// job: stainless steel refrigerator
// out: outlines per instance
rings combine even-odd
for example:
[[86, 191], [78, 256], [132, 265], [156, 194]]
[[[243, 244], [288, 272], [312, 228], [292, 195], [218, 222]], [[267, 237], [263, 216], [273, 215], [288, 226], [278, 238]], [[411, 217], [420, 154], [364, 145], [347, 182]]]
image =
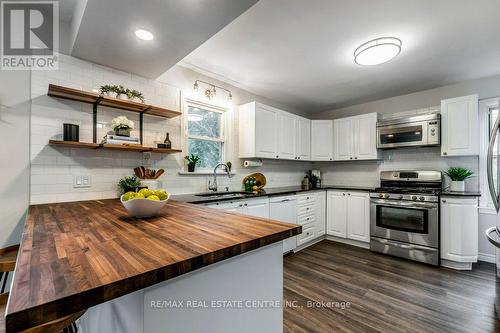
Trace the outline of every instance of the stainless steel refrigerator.
[[[496, 225], [491, 227], [486, 230], [486, 236], [490, 242], [495, 246], [496, 258], [496, 271], [497, 277], [500, 277], [500, 212], [499, 214], [500, 206], [500, 137], [499, 133], [500, 123], [500, 118], [498, 115], [498, 110], [493, 114], [490, 113], [489, 119], [491, 131], [490, 134], [490, 139], [487, 156], [487, 170], [488, 186], [492, 201], [497, 213], [496, 218]], [[500, 318], [500, 288], [497, 283], [495, 307], [497, 318]]]

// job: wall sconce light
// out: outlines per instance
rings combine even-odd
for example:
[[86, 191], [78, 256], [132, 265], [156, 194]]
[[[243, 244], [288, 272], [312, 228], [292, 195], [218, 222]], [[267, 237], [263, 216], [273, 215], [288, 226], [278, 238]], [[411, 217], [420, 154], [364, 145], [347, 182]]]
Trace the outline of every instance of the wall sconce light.
[[217, 92], [216, 88], [221, 89], [227, 92], [228, 94], [228, 100], [232, 100], [232, 92], [229, 90], [219, 86], [200, 80], [196, 80], [193, 87], [195, 91], [198, 91], [199, 87], [199, 83], [203, 83], [203, 84], [207, 85], [207, 87], [204, 91], [205, 96], [210, 100], [216, 96]]

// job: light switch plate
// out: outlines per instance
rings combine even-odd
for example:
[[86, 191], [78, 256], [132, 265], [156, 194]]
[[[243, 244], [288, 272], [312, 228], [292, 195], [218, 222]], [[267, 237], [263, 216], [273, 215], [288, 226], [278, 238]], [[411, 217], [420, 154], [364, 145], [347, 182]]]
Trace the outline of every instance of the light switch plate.
[[91, 176], [89, 175], [74, 175], [73, 178], [73, 187], [76, 188], [86, 188], [91, 187]]

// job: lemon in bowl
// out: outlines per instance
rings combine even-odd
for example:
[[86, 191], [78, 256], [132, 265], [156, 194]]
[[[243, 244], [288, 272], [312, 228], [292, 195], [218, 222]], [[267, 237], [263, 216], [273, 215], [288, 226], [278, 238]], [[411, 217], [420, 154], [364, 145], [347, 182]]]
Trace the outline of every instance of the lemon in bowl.
[[130, 215], [139, 218], [145, 218], [152, 217], [156, 215], [160, 209], [164, 207], [168, 200], [170, 195], [166, 190], [154, 190], [142, 189], [138, 192], [128, 192], [124, 194], [119, 198], [124, 207]]

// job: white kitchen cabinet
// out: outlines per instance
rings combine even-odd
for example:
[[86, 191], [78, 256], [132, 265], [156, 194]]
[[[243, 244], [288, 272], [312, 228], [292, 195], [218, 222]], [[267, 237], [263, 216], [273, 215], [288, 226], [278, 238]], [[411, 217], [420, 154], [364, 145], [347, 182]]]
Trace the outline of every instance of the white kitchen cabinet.
[[278, 121], [279, 125], [278, 129], [279, 151], [278, 155], [280, 159], [285, 159], [292, 160], [297, 159], [296, 149], [297, 135], [297, 116], [289, 113], [283, 112], [278, 113]]
[[343, 118], [334, 120], [334, 160], [340, 161], [347, 160], [352, 160], [354, 157], [354, 121], [351, 116], [350, 118]]
[[376, 125], [378, 117], [377, 113], [364, 114], [364, 115], [342, 118], [334, 120], [334, 160], [338, 161], [353, 160], [365, 160], [378, 159], [378, 152], [376, 146]]
[[250, 199], [244, 200], [228, 201], [224, 201], [213, 203], [209, 203], [205, 205], [208, 207], [224, 210], [230, 212], [234, 212], [246, 215], [265, 218], [269, 218], [269, 198], [265, 197], [265, 198]]
[[478, 95], [471, 95], [461, 97], [443, 100], [441, 102], [441, 156], [470, 156], [479, 154], [479, 126], [478, 103]]
[[298, 160], [311, 160], [311, 120], [301, 117], [297, 117], [296, 144], [296, 154]]
[[350, 239], [363, 242], [369, 242], [370, 233], [369, 232], [369, 196], [368, 192], [349, 191], [329, 190], [327, 194], [327, 234], [338, 237]]
[[320, 237], [326, 235], [326, 191], [314, 191], [315, 201], [315, 227], [316, 237]]
[[267, 198], [263, 198], [259, 199], [245, 200], [242, 213], [246, 215], [248, 215], [256, 217], [269, 218], [269, 199]]
[[311, 120], [311, 160], [316, 161], [329, 161], [333, 160], [333, 120]]
[[252, 102], [239, 106], [239, 158], [270, 158], [272, 159], [279, 158], [279, 141], [278, 136], [279, 116], [280, 110], [256, 102]]
[[348, 192], [347, 215], [347, 238], [359, 241], [366, 242], [370, 242], [369, 219], [369, 194], [362, 192]]
[[325, 235], [326, 223], [326, 191], [315, 191], [303, 193], [297, 195], [298, 203], [298, 224], [302, 226], [302, 233], [297, 238], [297, 244], [300, 246]]
[[377, 142], [376, 128], [376, 124], [378, 119], [378, 113], [370, 113], [368, 114], [362, 115], [354, 117], [354, 158], [360, 160], [369, 160], [378, 159]]
[[441, 228], [440, 232], [441, 242], [441, 265], [444, 266], [457, 269], [472, 269], [472, 262], [477, 262], [478, 254], [478, 199], [465, 197], [449, 197], [443, 196], [440, 203], [441, 219]]
[[330, 235], [345, 238], [347, 237], [347, 221], [348, 197], [346, 192], [338, 191], [327, 191], [327, 234]]

